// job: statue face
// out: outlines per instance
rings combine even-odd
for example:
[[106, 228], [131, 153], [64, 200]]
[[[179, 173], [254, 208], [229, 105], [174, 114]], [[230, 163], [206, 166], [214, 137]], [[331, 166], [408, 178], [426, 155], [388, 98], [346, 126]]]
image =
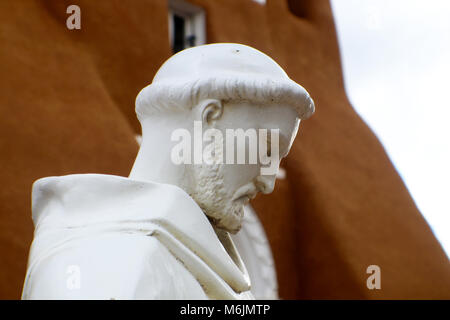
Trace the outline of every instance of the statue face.
[[[190, 194], [216, 226], [233, 233], [237, 232], [241, 227], [244, 206], [260, 192], [269, 193], [273, 191], [277, 172], [282, 158], [286, 156], [295, 137], [299, 126], [299, 120], [295, 110], [289, 107], [276, 105], [255, 105], [248, 102], [223, 104], [223, 113], [219, 118], [210, 123], [203, 123], [203, 132], [208, 129], [216, 129], [222, 133], [223, 141], [220, 143], [223, 147], [222, 163], [218, 161], [191, 165], [192, 182]], [[234, 138], [234, 160], [231, 164], [227, 157], [230, 149], [227, 145], [230, 140], [228, 134], [233, 133], [238, 134], [237, 129], [241, 129], [248, 134], [246, 142], [241, 144], [237, 143], [238, 138]], [[253, 131], [257, 139], [258, 149], [253, 148], [249, 137]], [[239, 152], [245, 154], [245, 163], [237, 160]], [[256, 163], [249, 163], [253, 153]], [[258, 148], [261, 143], [265, 144], [267, 149]], [[263, 173], [261, 168], [271, 169]], [[278, 140], [276, 135], [273, 131], [278, 131]], [[216, 150], [215, 156], [221, 152]], [[262, 157], [261, 151], [266, 157]], [[204, 147], [208, 144], [204, 142]]]

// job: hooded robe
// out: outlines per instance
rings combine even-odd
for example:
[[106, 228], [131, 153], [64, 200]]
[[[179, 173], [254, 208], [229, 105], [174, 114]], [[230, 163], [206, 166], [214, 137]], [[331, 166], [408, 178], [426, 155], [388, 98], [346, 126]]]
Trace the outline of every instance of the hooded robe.
[[214, 228], [196, 202], [182, 189], [173, 185], [139, 181], [117, 176], [96, 174], [79, 174], [59, 177], [49, 177], [38, 180], [33, 184], [32, 199], [32, 215], [35, 228], [34, 240], [31, 247], [22, 298], [27, 299], [252, 299], [248, 273], [228, 233]]

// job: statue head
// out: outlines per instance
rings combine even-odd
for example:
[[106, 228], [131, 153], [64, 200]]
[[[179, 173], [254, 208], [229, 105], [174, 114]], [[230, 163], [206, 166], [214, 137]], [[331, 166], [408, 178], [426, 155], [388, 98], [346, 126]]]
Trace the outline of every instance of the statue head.
[[[295, 137], [301, 120], [310, 116], [314, 111], [314, 103], [305, 89], [290, 79], [281, 67], [268, 56], [253, 48], [241, 44], [223, 43], [194, 47], [175, 54], [162, 65], [151, 83], [140, 92], [136, 100], [136, 112], [142, 125], [143, 141], [134, 170], [145, 170], [145, 166], [156, 166], [159, 173], [151, 176], [158, 181], [179, 185], [195, 200], [215, 226], [234, 233], [240, 229], [243, 216], [243, 207], [258, 193], [272, 193], [280, 160], [287, 155]], [[164, 163], [171, 162], [170, 167], [158, 164], [158, 157]]]

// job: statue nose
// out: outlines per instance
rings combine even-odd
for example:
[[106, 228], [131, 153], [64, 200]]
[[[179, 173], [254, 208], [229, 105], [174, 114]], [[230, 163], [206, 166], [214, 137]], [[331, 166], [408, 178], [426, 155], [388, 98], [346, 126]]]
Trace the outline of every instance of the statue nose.
[[256, 176], [255, 182], [256, 188], [261, 192], [265, 194], [271, 193], [273, 191], [276, 177], [276, 175], [261, 175], [257, 177]]

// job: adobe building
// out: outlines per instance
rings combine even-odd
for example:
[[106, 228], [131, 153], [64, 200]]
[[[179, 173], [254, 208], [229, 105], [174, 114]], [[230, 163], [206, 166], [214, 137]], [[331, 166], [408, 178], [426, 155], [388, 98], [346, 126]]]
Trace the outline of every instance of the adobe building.
[[[265, 5], [253, 0], [188, 0], [194, 7], [180, 5], [172, 0], [170, 11], [167, 0], [120, 1], [60, 0], [5, 0], [0, 2], [0, 105], [3, 115], [0, 119], [1, 180], [0, 199], [0, 299], [20, 298], [33, 231], [31, 216], [31, 185], [37, 178], [76, 173], [101, 173], [127, 176], [138, 150], [135, 136], [141, 133], [134, 109], [134, 101], [139, 90], [149, 83], [160, 65], [178, 49], [201, 42], [235, 42], [249, 45], [273, 57], [287, 72], [290, 77], [308, 90], [316, 104], [316, 113], [302, 125], [291, 152], [282, 164], [287, 178], [278, 180], [273, 194], [256, 197], [252, 204], [264, 226], [273, 252], [278, 278], [279, 296], [284, 299], [417, 299], [450, 298], [450, 273], [448, 260], [377, 139], [351, 106], [345, 93], [335, 27], [328, 0], [267, 0]], [[81, 7], [81, 29], [69, 30], [66, 25], [68, 6], [73, 4]], [[381, 270], [381, 290], [368, 290], [366, 268], [377, 264]]]

